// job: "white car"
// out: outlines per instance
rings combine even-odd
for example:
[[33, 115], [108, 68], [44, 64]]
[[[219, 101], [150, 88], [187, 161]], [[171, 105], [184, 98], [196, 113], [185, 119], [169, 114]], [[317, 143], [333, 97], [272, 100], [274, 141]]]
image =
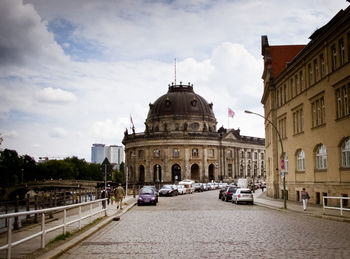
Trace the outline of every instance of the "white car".
[[249, 203], [253, 205], [254, 204], [254, 200], [252, 191], [250, 189], [246, 188], [238, 188], [234, 194], [232, 196], [232, 202], [238, 204], [242, 202], [244, 202]]
[[187, 188], [183, 185], [177, 185], [178, 194], [186, 194], [187, 190]]

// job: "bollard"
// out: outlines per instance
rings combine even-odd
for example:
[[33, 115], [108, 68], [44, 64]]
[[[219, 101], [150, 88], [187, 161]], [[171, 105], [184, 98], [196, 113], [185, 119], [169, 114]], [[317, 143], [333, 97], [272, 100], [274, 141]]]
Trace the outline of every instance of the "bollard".
[[[17, 216], [13, 219], [15, 219], [14, 221], [13, 228], [14, 230], [18, 230], [19, 228], [18, 216]], [[15, 209], [15, 213], [19, 212], [18, 211], [19, 205], [19, 198], [17, 194], [16, 198]]]
[[[27, 194], [26, 205], [26, 211], [29, 211], [30, 209], [30, 194]], [[30, 219], [30, 214], [27, 214], [26, 217], [28, 219]]]
[[[35, 202], [34, 207], [35, 205], [34, 209], [37, 210], [38, 210], [38, 195], [35, 195], [34, 198], [35, 198]], [[38, 223], [38, 216], [35, 212], [34, 217], [34, 223]]]
[[[52, 208], [53, 207], [52, 200], [53, 196], [52, 198], [52, 191], [50, 191], [50, 196], [49, 207]], [[53, 218], [53, 212], [51, 212], [53, 211], [49, 212], [49, 218]]]

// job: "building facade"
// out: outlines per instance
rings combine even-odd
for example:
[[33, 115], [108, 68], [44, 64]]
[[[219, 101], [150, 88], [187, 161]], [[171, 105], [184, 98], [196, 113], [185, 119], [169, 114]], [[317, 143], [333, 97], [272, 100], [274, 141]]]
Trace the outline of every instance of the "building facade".
[[134, 132], [130, 133], [126, 130], [123, 142], [125, 146], [125, 161], [129, 181], [141, 184], [146, 183], [172, 183], [185, 179], [191, 179], [200, 182], [206, 182], [214, 180], [232, 181], [236, 178], [245, 177], [255, 180], [264, 180], [265, 175], [264, 152], [264, 139], [240, 135], [240, 130], [220, 128], [216, 130], [217, 122], [213, 112], [213, 103], [209, 104], [205, 99], [194, 92], [193, 85], [183, 85], [169, 85], [168, 92], [149, 105], [149, 112], [145, 124], [145, 132], [138, 133]]
[[[310, 36], [310, 41], [306, 46], [300, 45], [274, 46], [269, 45], [267, 36], [262, 36], [262, 54], [264, 58], [264, 70], [263, 74], [264, 86], [264, 91], [261, 102], [264, 106], [265, 117], [271, 121], [278, 130], [281, 140], [273, 126], [269, 122], [265, 121], [266, 171], [268, 196], [282, 199], [284, 195], [281, 174], [281, 160], [284, 161], [287, 200], [300, 201], [302, 188], [306, 188], [310, 194], [312, 203], [322, 204], [324, 196], [341, 196], [348, 197], [350, 193], [350, 33], [350, 6], [346, 10], [342, 10], [329, 22]], [[281, 143], [284, 148], [284, 154], [282, 154]]]

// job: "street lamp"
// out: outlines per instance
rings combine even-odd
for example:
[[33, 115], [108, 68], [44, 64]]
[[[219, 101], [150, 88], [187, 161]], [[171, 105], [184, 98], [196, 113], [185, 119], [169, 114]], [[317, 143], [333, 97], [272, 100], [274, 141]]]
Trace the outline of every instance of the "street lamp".
[[[281, 172], [284, 168], [284, 154], [285, 156], [283, 145], [281, 136], [278, 130], [274, 124], [268, 119], [262, 115], [257, 113], [246, 110], [244, 112], [249, 114], [253, 114], [263, 118], [265, 120], [269, 122], [275, 130], [279, 138], [280, 146], [281, 144], [282, 158], [283, 158], [281, 162]], [[284, 205], [284, 209], [287, 209], [286, 191], [286, 184], [284, 172], [282, 172], [283, 180], [283, 193]]]

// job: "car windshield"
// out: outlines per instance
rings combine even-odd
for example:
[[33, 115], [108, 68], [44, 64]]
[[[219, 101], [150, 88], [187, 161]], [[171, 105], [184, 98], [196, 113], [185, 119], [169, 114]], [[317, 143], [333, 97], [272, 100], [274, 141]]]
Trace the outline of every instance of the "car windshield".
[[146, 189], [142, 189], [140, 190], [140, 194], [153, 194], [154, 191], [152, 189], [148, 188]]
[[169, 185], [165, 185], [161, 188], [164, 189], [170, 189], [173, 188]]

